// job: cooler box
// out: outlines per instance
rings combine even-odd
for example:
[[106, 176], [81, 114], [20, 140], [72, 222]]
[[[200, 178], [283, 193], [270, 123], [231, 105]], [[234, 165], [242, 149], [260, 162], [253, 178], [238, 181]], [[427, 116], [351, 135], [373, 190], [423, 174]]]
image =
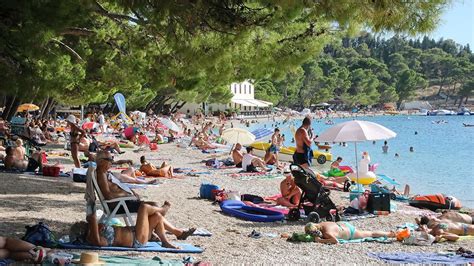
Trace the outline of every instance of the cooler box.
[[47, 176], [58, 177], [60, 173], [60, 167], [56, 166], [43, 166], [42, 170], [43, 172], [43, 176]]
[[388, 193], [371, 193], [370, 192], [367, 206], [367, 210], [372, 213], [375, 211], [386, 211], [390, 212], [390, 194]]

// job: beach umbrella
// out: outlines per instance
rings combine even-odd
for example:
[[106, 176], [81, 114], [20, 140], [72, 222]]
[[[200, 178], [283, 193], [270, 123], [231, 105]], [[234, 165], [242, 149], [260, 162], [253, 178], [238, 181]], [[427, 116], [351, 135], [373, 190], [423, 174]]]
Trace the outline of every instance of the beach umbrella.
[[356, 161], [356, 166], [357, 182], [359, 177], [358, 174], [358, 161], [357, 142], [380, 140], [384, 140], [396, 137], [397, 134], [393, 131], [379, 124], [367, 121], [353, 120], [334, 125], [319, 135], [314, 141], [321, 142], [354, 142]]
[[273, 131], [267, 128], [260, 128], [251, 132], [255, 137], [256, 140], [262, 139], [273, 134]]
[[161, 124], [162, 124], [169, 129], [176, 132], [181, 132], [181, 129], [176, 123], [169, 119], [165, 118], [164, 119], [160, 119]]
[[243, 145], [248, 145], [254, 142], [255, 140], [255, 135], [248, 131], [244, 129], [238, 128], [230, 128], [225, 130], [224, 130], [221, 136], [225, 141], [232, 144], [236, 144], [239, 143]]
[[28, 111], [28, 112], [32, 111], [36, 111], [40, 109], [37, 105], [33, 104], [26, 103], [21, 105], [17, 108], [17, 112], [21, 112]]
[[99, 126], [99, 124], [95, 122], [87, 122], [82, 125], [82, 129], [89, 130], [93, 129]]

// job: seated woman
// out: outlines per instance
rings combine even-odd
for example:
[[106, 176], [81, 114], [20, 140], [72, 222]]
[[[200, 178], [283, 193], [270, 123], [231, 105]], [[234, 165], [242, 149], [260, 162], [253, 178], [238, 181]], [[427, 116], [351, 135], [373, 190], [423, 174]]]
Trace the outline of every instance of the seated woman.
[[342, 157], [337, 157], [337, 159], [333, 162], [331, 164], [330, 168], [333, 169], [339, 169], [340, 165], [340, 164], [342, 161]]
[[162, 134], [161, 135], [161, 131], [156, 131], [155, 133], [155, 137], [153, 141], [151, 141], [159, 144], [165, 143], [164, 142], [164, 138]]
[[305, 233], [315, 236], [315, 242], [321, 243], [332, 244], [339, 244], [339, 239], [344, 240], [348, 240], [361, 239], [369, 237], [386, 237], [391, 238], [396, 237], [396, 232], [374, 231], [366, 231], [358, 230], [351, 224], [347, 222], [323, 222], [318, 224], [312, 223], [308, 223], [305, 227]]
[[146, 176], [159, 177], [173, 178], [173, 169], [171, 165], [169, 165], [165, 162], [164, 161], [160, 168], [157, 168], [146, 160], [145, 156], [140, 156], [140, 161], [141, 165], [139, 170], [145, 174]]
[[10, 259], [19, 262], [23, 262], [37, 264], [41, 264], [45, 259], [50, 252], [50, 249], [45, 248], [37, 246], [25, 241], [18, 239], [0, 236], [0, 259]]
[[95, 212], [87, 216], [87, 223], [83, 222], [76, 223], [71, 227], [70, 234], [70, 240], [75, 241], [79, 240], [90, 245], [103, 247], [106, 246], [112, 246], [138, 248], [144, 247], [152, 238], [154, 233], [158, 235], [163, 247], [168, 248], [178, 249], [180, 248], [170, 243], [166, 236], [166, 232], [172, 233], [180, 240], [185, 240], [194, 233], [195, 228], [191, 228], [187, 230], [178, 229], [168, 222], [164, 217], [171, 205], [166, 201], [161, 211], [156, 211], [155, 207], [142, 203], [138, 209], [136, 225], [131, 227], [112, 226], [98, 222]]
[[288, 207], [293, 208], [294, 208], [298, 207], [300, 198], [301, 196], [301, 190], [297, 187], [295, 183], [292, 175], [290, 171], [289, 170], [284, 172], [285, 177], [286, 177], [280, 184], [280, 189], [282, 196], [276, 200], [277, 204]]
[[277, 158], [277, 154], [270, 152], [270, 149], [267, 149], [265, 153], [264, 160], [265, 164], [268, 165], [275, 165], [278, 169], [282, 169], [284, 166], [284, 164], [279, 162]]

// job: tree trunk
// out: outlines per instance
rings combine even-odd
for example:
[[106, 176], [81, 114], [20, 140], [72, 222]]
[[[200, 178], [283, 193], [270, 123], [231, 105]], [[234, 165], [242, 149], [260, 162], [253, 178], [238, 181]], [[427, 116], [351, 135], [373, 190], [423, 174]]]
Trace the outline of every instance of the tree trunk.
[[458, 108], [460, 108], [462, 106], [464, 97], [462, 96], [460, 96], [459, 99], [459, 103]]

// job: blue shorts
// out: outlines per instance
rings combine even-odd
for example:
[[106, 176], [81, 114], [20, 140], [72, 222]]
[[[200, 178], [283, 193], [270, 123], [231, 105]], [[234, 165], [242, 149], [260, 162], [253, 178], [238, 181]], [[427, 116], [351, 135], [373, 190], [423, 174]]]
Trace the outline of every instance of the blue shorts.
[[277, 146], [272, 144], [269, 148], [269, 151], [272, 153], [276, 153], [280, 151], [280, 150]]

